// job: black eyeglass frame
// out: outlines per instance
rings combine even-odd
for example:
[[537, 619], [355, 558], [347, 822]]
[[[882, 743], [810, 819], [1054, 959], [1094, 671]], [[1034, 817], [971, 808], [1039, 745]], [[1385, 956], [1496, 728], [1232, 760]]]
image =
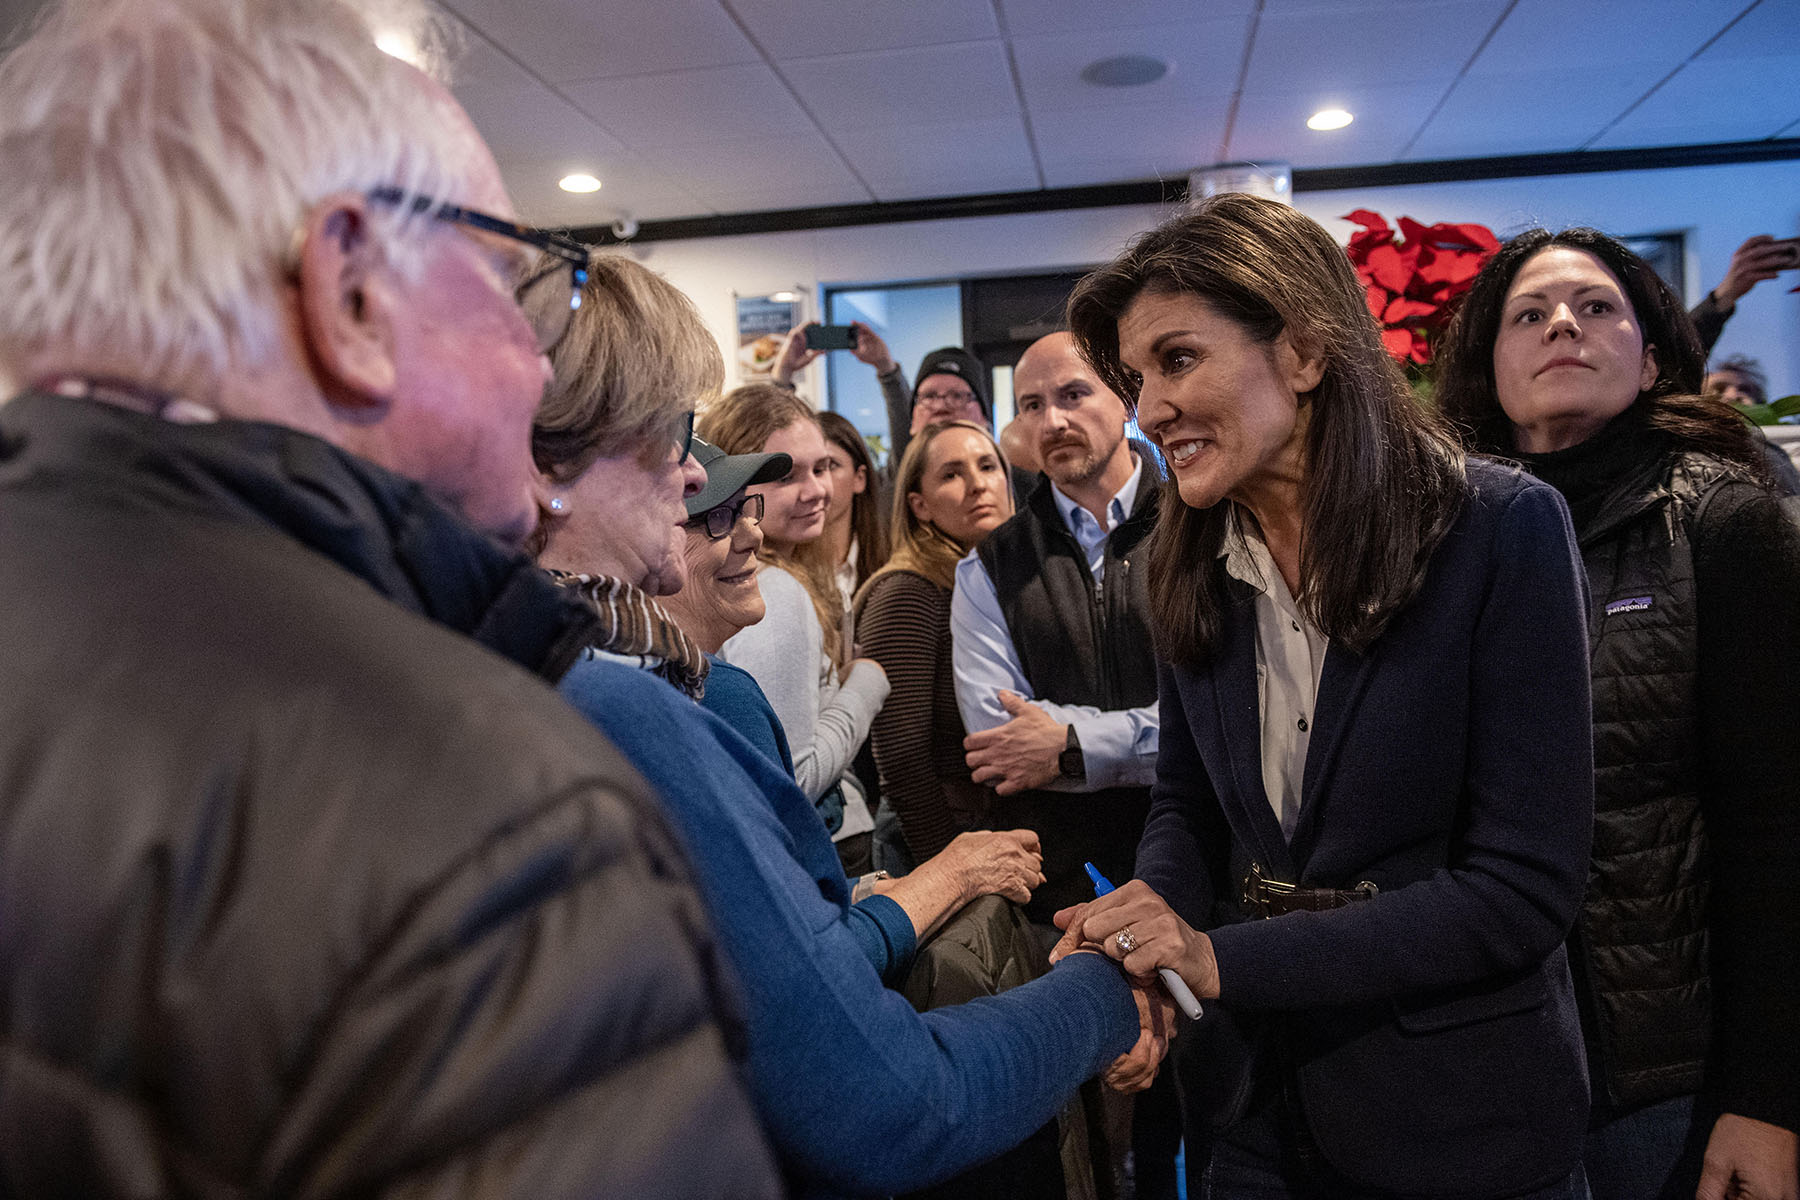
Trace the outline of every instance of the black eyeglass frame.
[[[748, 515], [753, 524], [760, 525], [766, 510], [765, 496], [760, 493], [746, 493], [736, 504], [729, 501], [716, 505], [697, 516], [689, 518], [683, 525], [704, 528], [710, 540], [720, 540], [731, 533], [747, 509], [754, 503], [754, 511]], [[729, 521], [715, 531], [715, 516], [719, 514], [729, 515]]]
[[[561, 270], [569, 269], [571, 277], [571, 299], [568, 310], [570, 316], [580, 307], [582, 291], [587, 281], [591, 254], [587, 247], [564, 234], [524, 225], [427, 196], [408, 193], [397, 187], [379, 187], [365, 193], [371, 201], [395, 206], [404, 210], [480, 230], [523, 243], [558, 261], [530, 274], [513, 288], [515, 300], [529, 318], [530, 311], [525, 298], [530, 289]], [[540, 336], [539, 351], [548, 353], [567, 331], [570, 318], [566, 318], [551, 337]]]
[[674, 438], [680, 450], [680, 455], [676, 461], [678, 465], [686, 463], [691, 455], [693, 443], [695, 439], [695, 430], [697, 415], [697, 410], [687, 410], [680, 432]]

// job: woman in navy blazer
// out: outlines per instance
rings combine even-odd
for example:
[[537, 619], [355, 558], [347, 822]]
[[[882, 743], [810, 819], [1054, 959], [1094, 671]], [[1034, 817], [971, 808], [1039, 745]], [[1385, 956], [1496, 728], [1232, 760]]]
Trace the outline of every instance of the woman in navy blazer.
[[1557, 1197], [1581, 1195], [1576, 1169], [1588, 1105], [1583, 1053], [1564, 940], [1580, 908], [1591, 828], [1593, 787], [1583, 577], [1561, 497], [1518, 471], [1464, 456], [1437, 417], [1417, 404], [1384, 348], [1346, 256], [1321, 227], [1287, 206], [1234, 194], [1214, 199], [1143, 238], [1076, 288], [1069, 315], [1084, 352], [1119, 393], [1136, 400], [1138, 422], [1171, 464], [1168, 494], [1147, 567], [1161, 667], [1161, 752], [1136, 880], [1103, 899], [1059, 915], [1067, 946], [1096, 942], [1138, 977], [1171, 966], [1209, 1006], [1181, 1052], [1189, 1147], [1213, 1146], [1206, 1194], [1222, 1197]]

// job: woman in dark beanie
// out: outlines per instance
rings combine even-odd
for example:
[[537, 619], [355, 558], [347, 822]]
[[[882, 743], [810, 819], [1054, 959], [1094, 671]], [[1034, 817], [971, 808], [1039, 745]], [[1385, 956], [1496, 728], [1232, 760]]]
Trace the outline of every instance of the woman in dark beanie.
[[1604, 234], [1578, 228], [1555, 234], [1535, 229], [1512, 240], [1490, 261], [1467, 296], [1440, 358], [1439, 402], [1476, 450], [1514, 458], [1564, 494], [1571, 511], [1589, 578], [1596, 763], [1596, 823], [1588, 895], [1571, 946], [1595, 1102], [1585, 1161], [1594, 1200], [1667, 1197], [1794, 1196], [1800, 1103], [1800, 737], [1800, 534], [1782, 512], [1751, 429], [1720, 400], [1700, 397], [1703, 356], [1679, 300], [1642, 260]]

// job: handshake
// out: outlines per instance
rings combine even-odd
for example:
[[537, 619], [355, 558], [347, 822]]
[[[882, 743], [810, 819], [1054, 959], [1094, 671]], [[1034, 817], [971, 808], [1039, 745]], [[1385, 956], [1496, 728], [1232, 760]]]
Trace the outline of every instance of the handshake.
[[1217, 966], [1208, 935], [1190, 928], [1145, 882], [1134, 880], [1096, 900], [1058, 911], [1052, 921], [1065, 933], [1049, 955], [1052, 964], [1071, 952], [1092, 951], [1119, 962], [1127, 975], [1139, 1013], [1140, 1035], [1134, 1046], [1111, 1065], [1101, 1077], [1108, 1086], [1125, 1093], [1149, 1088], [1177, 1030], [1175, 1001], [1158, 976], [1159, 968], [1172, 968], [1199, 998], [1215, 998], [1220, 994]]

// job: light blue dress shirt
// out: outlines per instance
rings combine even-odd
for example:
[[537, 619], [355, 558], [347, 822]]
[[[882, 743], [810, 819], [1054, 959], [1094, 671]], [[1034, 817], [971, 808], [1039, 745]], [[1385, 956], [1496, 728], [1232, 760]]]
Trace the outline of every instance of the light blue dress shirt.
[[[1154, 780], [1158, 743], [1158, 710], [1155, 703], [1134, 709], [1104, 711], [1094, 706], [1060, 704], [1036, 698], [1023, 672], [991, 578], [973, 551], [958, 564], [950, 616], [953, 675], [959, 711], [969, 732], [998, 727], [1011, 719], [1000, 704], [997, 692], [1009, 689], [1036, 704], [1060, 723], [1074, 725], [1083, 751], [1086, 774], [1082, 781], [1058, 779], [1047, 786], [1052, 790], [1087, 792], [1122, 786], [1149, 786]], [[1109, 534], [1131, 513], [1143, 475], [1143, 463], [1139, 458], [1131, 476], [1107, 506], [1108, 525], [1103, 529], [1093, 516], [1052, 484], [1052, 501], [1084, 553], [1097, 586], [1104, 586], [1104, 546]]]

